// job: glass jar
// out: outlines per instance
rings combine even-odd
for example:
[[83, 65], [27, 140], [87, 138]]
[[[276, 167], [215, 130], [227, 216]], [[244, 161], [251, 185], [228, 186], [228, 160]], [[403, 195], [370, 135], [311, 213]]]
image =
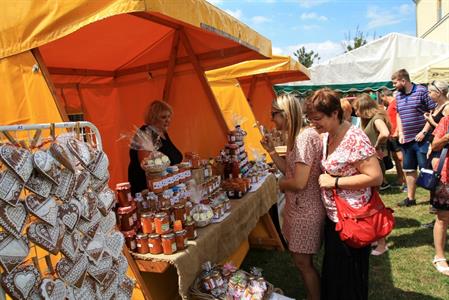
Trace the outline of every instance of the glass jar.
[[214, 281], [215, 285], [218, 287], [219, 287], [223, 286], [224, 282], [222, 276], [219, 271], [214, 271], [211, 276]]
[[146, 213], [142, 213], [140, 218], [141, 224], [142, 232], [146, 234], [150, 234], [154, 232], [155, 227], [154, 222], [154, 214], [151, 212], [144, 212]]
[[136, 237], [136, 233], [134, 229], [127, 231], [122, 231], [122, 235], [123, 234], [125, 239], [125, 243], [127, 247], [130, 251], [136, 251], [136, 243], [135, 239]]
[[171, 224], [175, 221], [174, 216], [174, 212], [172, 207], [171, 206], [166, 208], [161, 208], [160, 211], [166, 213], [168, 217], [169, 221], [170, 225]]
[[163, 252], [166, 255], [170, 255], [176, 252], [177, 251], [177, 247], [176, 243], [175, 234], [171, 232], [170, 233], [164, 234], [161, 235], [162, 246]]
[[152, 254], [161, 254], [162, 252], [162, 244], [160, 235], [155, 233], [156, 234], [150, 234], [148, 238], [149, 253]]
[[140, 230], [141, 225], [139, 221], [140, 219], [140, 213], [138, 212], [136, 203], [133, 201], [131, 204], [131, 206], [133, 210], [132, 214], [132, 218], [134, 223], [134, 226], [138, 232], [139, 228]]
[[169, 174], [165, 171], [164, 170], [161, 174], [161, 178], [163, 191], [167, 190], [169, 187]]
[[161, 174], [162, 173], [156, 173], [152, 174], [147, 174], [147, 186], [149, 190], [155, 193], [161, 193], [163, 190], [163, 180]]
[[178, 204], [180, 201], [180, 190], [178, 186], [175, 186], [171, 189], [173, 193], [171, 199], [171, 204], [174, 205]]
[[190, 216], [191, 211], [193, 207], [193, 206], [192, 202], [188, 201], [186, 201], [185, 205], [186, 215], [187, 217]]
[[151, 192], [149, 192], [147, 196], [148, 208], [149, 211], [153, 212], [157, 212], [157, 211], [159, 207], [159, 201], [158, 197], [155, 193]]
[[197, 232], [195, 228], [195, 222], [192, 220], [188, 221], [187, 221], [185, 225], [186, 235], [188, 240], [193, 240], [197, 238]]
[[117, 220], [120, 231], [128, 231], [134, 228], [134, 220], [133, 215], [136, 209], [131, 206], [126, 206], [128, 207], [119, 207], [117, 211]]
[[176, 166], [171, 166], [167, 168], [167, 172], [172, 175], [172, 179], [174, 186], [178, 185], [180, 183], [179, 168]]
[[178, 204], [173, 207], [174, 211], [174, 219], [176, 220], [180, 220], [183, 222], [187, 221], [186, 220], [186, 211], [185, 206], [181, 204]]
[[155, 230], [156, 233], [159, 234], [163, 234], [167, 233], [170, 229], [169, 223], [170, 225], [168, 213], [162, 212], [157, 214], [156, 214], [154, 218]]
[[177, 250], [184, 250], [187, 246], [187, 231], [184, 229], [176, 232], [175, 233], [175, 237]]
[[160, 194], [159, 200], [160, 202], [160, 208], [167, 208], [171, 206], [171, 200], [172, 192], [169, 190], [167, 190]]
[[131, 186], [129, 182], [125, 182], [123, 183], [119, 183], [116, 185], [116, 189], [118, 205], [121, 207], [125, 207], [129, 206], [133, 199], [131, 193]]
[[219, 205], [214, 205], [213, 207], [212, 205], [213, 217], [215, 219], [219, 219], [221, 216], [221, 207], [220, 209]]
[[138, 233], [136, 236], [136, 244], [137, 252], [141, 254], [146, 254], [149, 252], [148, 239], [148, 235], [143, 233]]

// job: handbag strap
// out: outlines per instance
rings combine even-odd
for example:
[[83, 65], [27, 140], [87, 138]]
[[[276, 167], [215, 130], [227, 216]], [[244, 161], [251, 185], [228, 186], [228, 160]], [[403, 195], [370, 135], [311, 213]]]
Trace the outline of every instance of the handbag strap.
[[[442, 150], [440, 156], [438, 166], [436, 172], [437, 176], [439, 176], [442, 170], [445, 160], [448, 150], [448, 144], [446, 144]], [[449, 134], [449, 127], [446, 133], [447, 134]]]

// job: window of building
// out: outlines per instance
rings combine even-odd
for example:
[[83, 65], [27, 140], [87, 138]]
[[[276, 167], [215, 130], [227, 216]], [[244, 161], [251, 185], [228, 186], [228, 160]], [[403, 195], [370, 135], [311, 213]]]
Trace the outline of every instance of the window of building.
[[442, 1], [441, 0], [437, 0], [437, 22], [441, 20], [443, 16], [442, 3]]

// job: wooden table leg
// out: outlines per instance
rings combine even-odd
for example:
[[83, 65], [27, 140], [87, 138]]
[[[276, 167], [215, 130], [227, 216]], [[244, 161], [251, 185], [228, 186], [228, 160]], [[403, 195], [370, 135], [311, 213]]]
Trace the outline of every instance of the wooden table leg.
[[280, 251], [284, 251], [285, 249], [280, 238], [278, 233], [274, 225], [270, 215], [267, 213], [261, 217], [255, 229], [250, 233], [249, 240], [252, 247], [267, 248], [274, 248]]

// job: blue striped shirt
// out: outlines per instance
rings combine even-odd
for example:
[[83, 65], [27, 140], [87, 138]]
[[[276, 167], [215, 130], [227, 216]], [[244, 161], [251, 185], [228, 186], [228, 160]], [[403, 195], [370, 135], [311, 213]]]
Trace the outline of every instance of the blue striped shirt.
[[402, 124], [402, 128], [404, 135], [404, 142], [406, 143], [415, 140], [416, 135], [422, 130], [426, 122], [424, 117], [424, 113], [429, 111], [436, 107], [436, 103], [432, 101], [428, 94], [427, 88], [423, 86], [413, 84], [412, 91], [408, 94], [400, 92], [396, 95], [397, 105], [397, 110]]

